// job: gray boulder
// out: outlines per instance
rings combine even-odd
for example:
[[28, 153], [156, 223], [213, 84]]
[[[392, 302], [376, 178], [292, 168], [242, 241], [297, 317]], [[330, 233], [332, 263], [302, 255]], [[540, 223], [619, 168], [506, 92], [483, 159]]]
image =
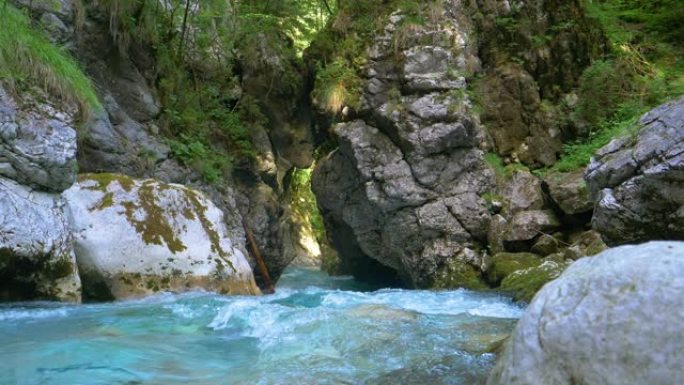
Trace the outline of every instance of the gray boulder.
[[81, 302], [81, 284], [74, 255], [73, 242], [65, 212], [65, 201], [58, 195], [34, 191], [11, 180], [0, 177], [0, 301], [15, 300], [54, 300], [72, 302]]
[[509, 222], [506, 232], [504, 236], [504, 240], [510, 242], [531, 240], [542, 234], [552, 232], [560, 227], [560, 223], [553, 212], [549, 210], [532, 210], [520, 212], [513, 216]]
[[77, 139], [72, 116], [44, 101], [40, 101], [27, 95], [22, 97], [20, 109], [16, 100], [0, 86], [0, 174], [34, 188], [49, 191], [60, 192], [72, 185], [76, 177], [76, 145]]
[[563, 385], [586, 384], [618, 385], [633, 384], [666, 385], [684, 383], [684, 372], [681, 365], [684, 360], [684, 322], [681, 310], [684, 306], [684, 242], [652, 242], [637, 246], [625, 246], [608, 250], [594, 257], [581, 259], [573, 264], [556, 280], [548, 284], [536, 295], [518, 324], [504, 352], [488, 380], [487, 385]]
[[82, 174], [75, 185], [64, 193], [71, 213], [77, 261], [83, 282], [84, 295], [92, 299], [117, 299], [142, 296], [162, 290], [183, 291], [199, 288], [230, 294], [259, 294], [249, 265], [243, 254], [228, 236], [222, 212], [199, 192], [180, 185], [166, 184], [153, 180], [136, 180], [122, 175], [110, 174]]
[[643, 116], [639, 122], [641, 127], [634, 137], [616, 139], [598, 151], [586, 171], [585, 178], [590, 191], [597, 202], [592, 223], [594, 229], [601, 233], [607, 243], [614, 245], [656, 239], [684, 239], [684, 96], [657, 108]]
[[539, 210], [544, 208], [544, 200], [541, 182], [537, 177], [528, 171], [520, 170], [511, 171], [511, 175], [502, 182], [500, 188], [502, 197], [507, 201], [506, 211], [509, 215], [513, 215], [521, 211], [532, 210]]
[[594, 204], [588, 191], [586, 183], [583, 178], [584, 174], [584, 169], [569, 173], [553, 173], [545, 177], [544, 181], [548, 188], [550, 195], [553, 200], [565, 214], [572, 215], [586, 213], [592, 211]]

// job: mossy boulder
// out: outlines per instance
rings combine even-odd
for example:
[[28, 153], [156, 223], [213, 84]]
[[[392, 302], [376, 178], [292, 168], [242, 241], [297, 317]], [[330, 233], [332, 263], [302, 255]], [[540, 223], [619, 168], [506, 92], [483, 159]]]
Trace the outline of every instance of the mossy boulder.
[[441, 268], [436, 275], [435, 281], [432, 287], [436, 289], [459, 288], [463, 288], [473, 290], [486, 290], [488, 287], [481, 277], [481, 273], [474, 267], [464, 262], [457, 259], [452, 259]]
[[486, 272], [486, 276], [489, 283], [496, 286], [503, 280], [514, 272], [538, 266], [543, 262], [540, 256], [530, 253], [498, 253], [492, 257], [491, 264]]
[[507, 276], [501, 283], [500, 288], [501, 291], [512, 295], [515, 300], [529, 302], [540, 289], [547, 283], [558, 277], [571, 264], [567, 262], [560, 262], [557, 260], [547, 259], [539, 265], [516, 271]]
[[90, 299], [115, 299], [141, 296], [160, 291], [183, 291], [198, 288], [232, 294], [258, 294], [250, 267], [243, 253], [228, 236], [222, 211], [200, 193], [182, 185], [162, 183], [152, 179], [140, 180], [117, 174], [82, 174], [75, 185], [64, 193], [72, 215], [72, 230], [75, 236], [76, 255], [84, 286], [84, 295]]

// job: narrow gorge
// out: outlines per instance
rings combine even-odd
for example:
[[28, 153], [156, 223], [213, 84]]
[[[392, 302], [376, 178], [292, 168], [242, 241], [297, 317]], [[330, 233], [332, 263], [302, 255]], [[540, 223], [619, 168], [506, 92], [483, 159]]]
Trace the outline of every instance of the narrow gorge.
[[66, 383], [349, 384], [467, 384], [514, 385], [672, 384], [684, 381], [680, 335], [684, 330], [681, 308], [684, 237], [684, 9], [678, 1], [494, 0], [257, 0], [0, 0], [0, 257], [0, 346], [0, 384]]

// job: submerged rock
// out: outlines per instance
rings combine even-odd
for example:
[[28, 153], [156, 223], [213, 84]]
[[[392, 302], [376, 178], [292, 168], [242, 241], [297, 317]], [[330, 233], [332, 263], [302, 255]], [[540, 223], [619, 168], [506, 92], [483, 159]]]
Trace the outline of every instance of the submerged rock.
[[162, 290], [181, 291], [199, 288], [230, 294], [259, 294], [250, 267], [241, 251], [234, 246], [235, 241], [228, 237], [222, 212], [199, 192], [180, 185], [161, 183], [152, 179], [138, 180], [115, 174], [82, 174], [75, 185], [64, 193], [72, 215], [72, 228], [75, 238], [76, 255], [84, 287], [84, 295], [91, 299], [116, 299], [141, 296]]
[[65, 201], [58, 195], [34, 191], [11, 180], [0, 177], [0, 301], [13, 300], [55, 300], [73, 302], [81, 302], [81, 285], [74, 255], [73, 242], [65, 212]]
[[510, 341], [488, 381], [488, 385], [558, 385], [591, 384], [615, 385], [634, 384], [665, 385], [684, 383], [684, 373], [680, 364], [684, 361], [684, 325], [681, 310], [684, 306], [684, 242], [652, 242], [636, 246], [625, 246], [605, 251], [594, 258], [585, 258], [572, 264], [558, 279], [547, 285], [537, 294], [516, 328]]
[[616, 139], [598, 151], [589, 166], [585, 176], [589, 189], [597, 201], [595, 212], [592, 221], [593, 228], [601, 233], [607, 244], [614, 245], [656, 239], [684, 239], [684, 96], [676, 100], [658, 107], [642, 117], [639, 123], [642, 127], [632, 139], [628, 137]]

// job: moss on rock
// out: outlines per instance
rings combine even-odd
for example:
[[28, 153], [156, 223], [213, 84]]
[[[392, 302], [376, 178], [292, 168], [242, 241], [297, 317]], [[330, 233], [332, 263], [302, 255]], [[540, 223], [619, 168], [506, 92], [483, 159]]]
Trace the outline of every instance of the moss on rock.
[[455, 260], [451, 260], [441, 268], [437, 274], [432, 287], [436, 289], [459, 288], [464, 288], [472, 290], [485, 290], [489, 288], [481, 278], [481, 274], [473, 267], [461, 261]]
[[491, 265], [486, 272], [486, 276], [489, 283], [495, 286], [499, 285], [506, 277], [517, 271], [539, 266], [543, 262], [539, 255], [529, 253], [498, 253], [492, 257], [492, 261]]
[[87, 173], [83, 174], [79, 174], [77, 178], [78, 182], [92, 181], [96, 182], [93, 186], [83, 187], [89, 190], [106, 192], [109, 185], [113, 182], [117, 182], [126, 192], [130, 192], [135, 184], [135, 180], [127, 175], [108, 173]]
[[529, 302], [540, 289], [547, 283], [557, 278], [570, 264], [566, 262], [559, 262], [551, 260], [547, 260], [538, 266], [516, 271], [505, 278], [501, 283], [500, 290], [506, 293], [512, 294], [515, 300]]

